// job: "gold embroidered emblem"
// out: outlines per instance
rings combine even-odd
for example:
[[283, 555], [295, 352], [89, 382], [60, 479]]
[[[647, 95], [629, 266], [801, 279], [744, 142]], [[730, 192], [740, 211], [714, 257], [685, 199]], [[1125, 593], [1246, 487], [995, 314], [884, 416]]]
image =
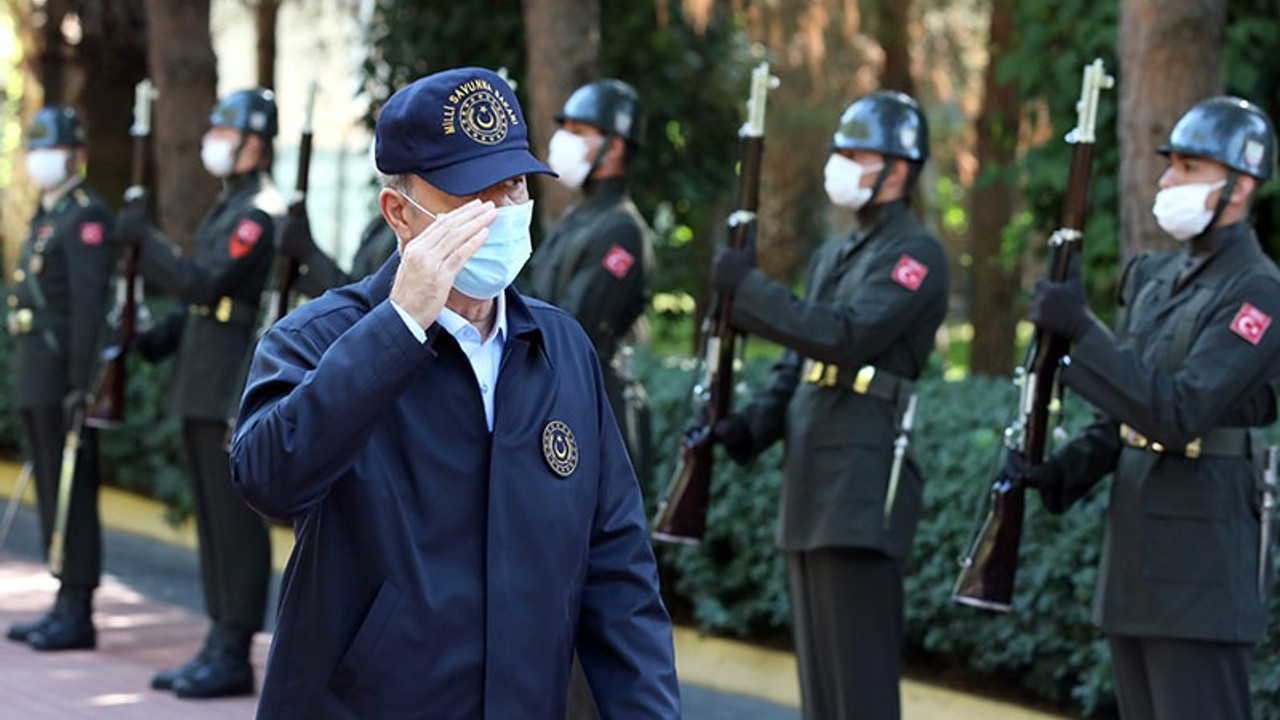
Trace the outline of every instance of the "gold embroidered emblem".
[[458, 131], [474, 142], [484, 145], [496, 145], [505, 140], [511, 127], [520, 123], [514, 109], [504, 96], [484, 79], [475, 79], [459, 85], [449, 96], [443, 108], [442, 127], [445, 135], [451, 135]]
[[579, 452], [576, 439], [568, 426], [560, 421], [551, 421], [545, 426], [542, 436], [542, 446], [544, 458], [551, 470], [561, 477], [567, 477], [574, 472], [578, 464]]

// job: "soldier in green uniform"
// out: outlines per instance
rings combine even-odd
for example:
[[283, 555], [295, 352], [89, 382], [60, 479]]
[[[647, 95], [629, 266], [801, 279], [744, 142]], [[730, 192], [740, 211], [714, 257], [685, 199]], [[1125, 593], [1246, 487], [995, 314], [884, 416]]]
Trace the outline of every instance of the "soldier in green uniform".
[[183, 438], [190, 465], [205, 605], [212, 624], [204, 645], [196, 656], [181, 667], [156, 673], [151, 686], [174, 691], [179, 697], [198, 698], [253, 694], [254, 680], [249, 655], [253, 634], [262, 628], [271, 569], [269, 539], [264, 520], [239, 500], [230, 483], [229, 457], [226, 448], [227, 418], [233, 416], [244, 358], [250, 351], [258, 320], [258, 306], [274, 257], [273, 227], [285, 204], [270, 180], [271, 142], [277, 131], [276, 108], [271, 90], [255, 89], [233, 92], [215, 105], [203, 143], [202, 158], [207, 171], [223, 180], [224, 190], [196, 230], [188, 256], [147, 223], [144, 206], [134, 204], [122, 211], [119, 226], [120, 242], [140, 245], [140, 269], [147, 280], [184, 304], [184, 309], [138, 341], [143, 354], [154, 360], [176, 350], [179, 355], [172, 391], [172, 410], [183, 419]]
[[[41, 189], [40, 203], [13, 279], [15, 283], [9, 298], [8, 330], [13, 335], [12, 404], [20, 410], [34, 471], [43, 546], [47, 553], [54, 525], [63, 447], [72, 413], [82, 406], [95, 372], [113, 261], [112, 216], [109, 207], [91, 190], [80, 171], [85, 165], [85, 132], [75, 112], [68, 107], [46, 107], [38, 112], [26, 134], [27, 172]], [[39, 650], [85, 649], [96, 646], [96, 634], [91, 618], [92, 597], [101, 575], [101, 531], [98, 510], [99, 465], [95, 431], [84, 428], [75, 467], [64, 541], [64, 560], [54, 609], [34, 621], [15, 624], [7, 631], [10, 640], [24, 641]]]
[[1060, 374], [1061, 383], [1089, 401], [1103, 415], [1043, 464], [1021, 471], [1027, 483], [1038, 487], [1048, 510], [1061, 513], [1106, 475], [1114, 472], [1093, 619], [1109, 637], [1121, 716], [1126, 720], [1241, 720], [1252, 717], [1248, 682], [1254, 644], [1265, 636], [1270, 560], [1261, 542], [1256, 431], [1277, 419], [1273, 380], [1280, 362], [1280, 330], [1268, 327], [1280, 316], [1280, 272], [1261, 248], [1249, 221], [1251, 203], [1276, 166], [1273, 124], [1257, 106], [1235, 97], [1214, 97], [1195, 105], [1178, 121], [1161, 151], [1170, 161], [1160, 180], [1153, 212], [1162, 228], [1181, 243], [1180, 250], [1139, 255], [1123, 271], [1116, 331], [1110, 332], [1088, 313], [1079, 273], [1058, 284], [1041, 280], [1031, 295], [1027, 314], [1040, 328], [1072, 340], [1072, 351]]
[[917, 101], [899, 92], [877, 92], [854, 101], [840, 117], [825, 170], [825, 188], [833, 204], [856, 211], [857, 227], [850, 235], [821, 245], [810, 262], [803, 299], [754, 268], [753, 253], [721, 248], [712, 262], [712, 282], [720, 292], [733, 295], [731, 322], [738, 329], [786, 346], [767, 383], [746, 407], [717, 423], [712, 435], [736, 461], [745, 462], [781, 438], [787, 446], [777, 543], [786, 556], [803, 715], [808, 720], [900, 718], [899, 671], [903, 616], [902, 570], [921, 512], [923, 479], [905, 444], [914, 406], [913, 385], [924, 369], [947, 310], [948, 272], [942, 245], [920, 224], [907, 199], [928, 154], [928, 128]]
[[559, 306], [576, 317], [591, 338], [601, 363], [613, 413], [623, 429], [638, 477], [645, 483], [650, 479], [651, 461], [643, 390], [629, 371], [629, 350], [623, 343], [647, 305], [649, 280], [654, 268], [653, 233], [629, 196], [628, 176], [643, 133], [643, 119], [639, 96], [631, 86], [613, 78], [589, 83], [573, 92], [556, 118], [561, 125], [549, 143], [548, 163], [559, 175], [558, 180], [581, 195], [550, 230], [530, 260], [527, 294]]

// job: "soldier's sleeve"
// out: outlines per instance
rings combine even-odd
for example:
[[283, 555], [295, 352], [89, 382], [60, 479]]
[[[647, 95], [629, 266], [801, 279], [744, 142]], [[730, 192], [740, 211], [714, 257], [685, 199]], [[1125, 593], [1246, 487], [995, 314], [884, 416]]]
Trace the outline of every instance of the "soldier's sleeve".
[[353, 279], [340, 268], [334, 260], [317, 247], [313, 251], [307, 261], [299, 266], [299, 274], [296, 284], [297, 290], [309, 297], [317, 297], [329, 289], [350, 283]]
[[597, 368], [594, 379], [600, 437], [599, 492], [589, 545], [576, 648], [602, 718], [679, 718], [680, 704], [670, 620], [659, 592], [659, 580], [641, 493], [623, 440], [611, 412], [601, 376]]
[[71, 305], [70, 318], [70, 351], [68, 367], [70, 386], [78, 390], [87, 390], [96, 367], [105, 319], [115, 254], [115, 246], [112, 231], [114, 225], [111, 213], [105, 206], [95, 203], [81, 212], [65, 244], [67, 254]]
[[579, 262], [579, 269], [571, 279], [558, 305], [578, 319], [596, 347], [602, 347], [604, 343], [625, 333], [635, 307], [643, 304], [645, 293], [646, 258], [643, 240], [643, 231], [629, 215], [618, 213], [600, 231], [585, 250]]
[[901, 336], [903, 328], [925, 317], [937, 304], [946, 302], [947, 270], [941, 246], [931, 241], [911, 243], [909, 253], [881, 258], [870, 269], [852, 298], [835, 302], [822, 302], [798, 298], [785, 286], [767, 277], [758, 269], [752, 270], [740, 286], [733, 305], [732, 322], [738, 328], [796, 350], [801, 356], [846, 367], [858, 367], [876, 357]]
[[[1092, 324], [1075, 344], [1069, 365], [1060, 374], [1063, 383], [1112, 418], [1130, 425], [1148, 437], [1172, 447], [1181, 447], [1213, 428], [1242, 405], [1250, 403], [1260, 387], [1267, 385], [1280, 358], [1280, 327], [1270, 327], [1280, 315], [1280, 280], [1258, 273], [1247, 277], [1208, 310], [1180, 368], [1172, 371], [1146, 364], [1134, 349], [1122, 348], [1102, 325]], [[1142, 322], [1140, 318], [1131, 318], [1130, 323]]]
[[767, 380], [763, 387], [754, 394], [751, 401], [741, 412], [751, 431], [752, 447], [749, 455], [754, 458], [785, 436], [787, 408], [799, 382], [803, 360], [794, 350], [786, 349], [771, 369]]
[[1095, 421], [1078, 432], [1066, 445], [1054, 453], [1054, 460], [1060, 463], [1063, 471], [1063, 486], [1059, 490], [1061, 494], [1062, 509], [1065, 510], [1088, 493], [1093, 487], [1115, 469], [1122, 446], [1119, 434], [1119, 423], [1112, 419], [1100, 416]]
[[274, 223], [270, 215], [259, 208], [247, 208], [233, 227], [226, 252], [216, 257], [202, 257], [198, 259], [184, 256], [172, 242], [157, 232], [147, 234], [140, 256], [139, 266], [145, 278], [184, 303], [212, 304], [221, 296], [227, 295], [255, 274], [265, 272], [274, 255], [273, 237]]

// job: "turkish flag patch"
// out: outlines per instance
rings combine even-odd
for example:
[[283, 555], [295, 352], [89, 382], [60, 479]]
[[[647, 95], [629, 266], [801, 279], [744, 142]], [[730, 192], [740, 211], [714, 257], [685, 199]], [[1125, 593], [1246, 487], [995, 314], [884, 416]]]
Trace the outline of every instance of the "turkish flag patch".
[[928, 267], [907, 254], [903, 254], [892, 272], [892, 279], [899, 284], [911, 291], [916, 291], [922, 283], [929, 271]]
[[1235, 316], [1230, 326], [1232, 331], [1254, 345], [1258, 345], [1271, 323], [1271, 317], [1245, 301]]
[[609, 250], [603, 260], [602, 265], [606, 270], [619, 279], [625, 278], [634, 264], [635, 260], [634, 255], [618, 245], [614, 245]]
[[85, 245], [94, 246], [100, 246], [104, 238], [104, 231], [102, 223], [92, 222], [81, 224], [80, 233], [81, 242]]
[[263, 232], [262, 226], [250, 219], [245, 218], [239, 223], [231, 239], [229, 251], [230, 255], [233, 259], [238, 259], [248, 254], [256, 244]]

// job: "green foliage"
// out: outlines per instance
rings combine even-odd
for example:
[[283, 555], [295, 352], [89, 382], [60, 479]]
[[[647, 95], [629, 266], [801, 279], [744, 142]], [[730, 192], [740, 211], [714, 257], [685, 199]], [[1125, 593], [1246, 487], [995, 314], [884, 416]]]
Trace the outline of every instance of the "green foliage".
[[[1025, 102], [1042, 102], [1052, 129], [1049, 141], [1028, 151], [1020, 160], [1024, 196], [1036, 233], [1022, 235], [1023, 240], [1046, 238], [1060, 223], [1071, 158], [1072, 146], [1062, 140], [1077, 123], [1076, 109], [1084, 65], [1100, 57], [1111, 75], [1118, 75], [1115, 46], [1119, 4], [1075, 0], [1019, 2], [1014, 13], [1018, 43], [1003, 56], [998, 72], [1002, 79], [1015, 81]], [[1101, 312], [1111, 313], [1120, 272], [1118, 200], [1120, 149], [1116, 128], [1119, 94], [1114, 90], [1105, 92], [1099, 104], [1089, 201], [1084, 275], [1092, 301], [1090, 306]], [[1034, 250], [1042, 256], [1046, 246], [1041, 242]]]
[[[959, 570], [956, 561], [966, 550], [988, 506], [986, 490], [1002, 458], [1002, 430], [1016, 404], [1016, 389], [1010, 381], [976, 377], [945, 383], [935, 372], [919, 384], [920, 404], [914, 450], [927, 480], [925, 509], [905, 575], [908, 657], [933, 664], [967, 667], [1024, 688], [1032, 695], [1089, 714], [1112, 711], [1114, 688], [1105, 637], [1089, 621], [1107, 502], [1106, 483], [1062, 517], [1044, 512], [1034, 491], [1029, 493], [1014, 608], [1004, 615], [958, 605], [949, 599]], [[790, 634], [784, 563], [774, 545], [782, 447], [775, 446], [744, 468], [717, 454], [707, 535], [703, 545], [693, 548], [657, 545], [665, 591], [674, 613], [711, 633], [772, 641]], [[651, 509], [673, 470], [678, 437], [690, 417], [694, 361], [681, 355], [659, 358], [641, 353], [636, 366], [648, 389], [654, 416], [654, 443], [659, 459], [656, 486], [647, 489]], [[1263, 700], [1280, 691], [1280, 638], [1273, 637], [1260, 649], [1253, 684], [1256, 711], [1263, 720], [1280, 720], [1280, 709]], [[1067, 396], [1065, 428], [1078, 428], [1092, 418], [1088, 405], [1072, 395]], [[769, 364], [764, 359], [748, 361], [745, 376], [757, 387]], [[1272, 598], [1272, 627], [1280, 627], [1280, 599]]]

